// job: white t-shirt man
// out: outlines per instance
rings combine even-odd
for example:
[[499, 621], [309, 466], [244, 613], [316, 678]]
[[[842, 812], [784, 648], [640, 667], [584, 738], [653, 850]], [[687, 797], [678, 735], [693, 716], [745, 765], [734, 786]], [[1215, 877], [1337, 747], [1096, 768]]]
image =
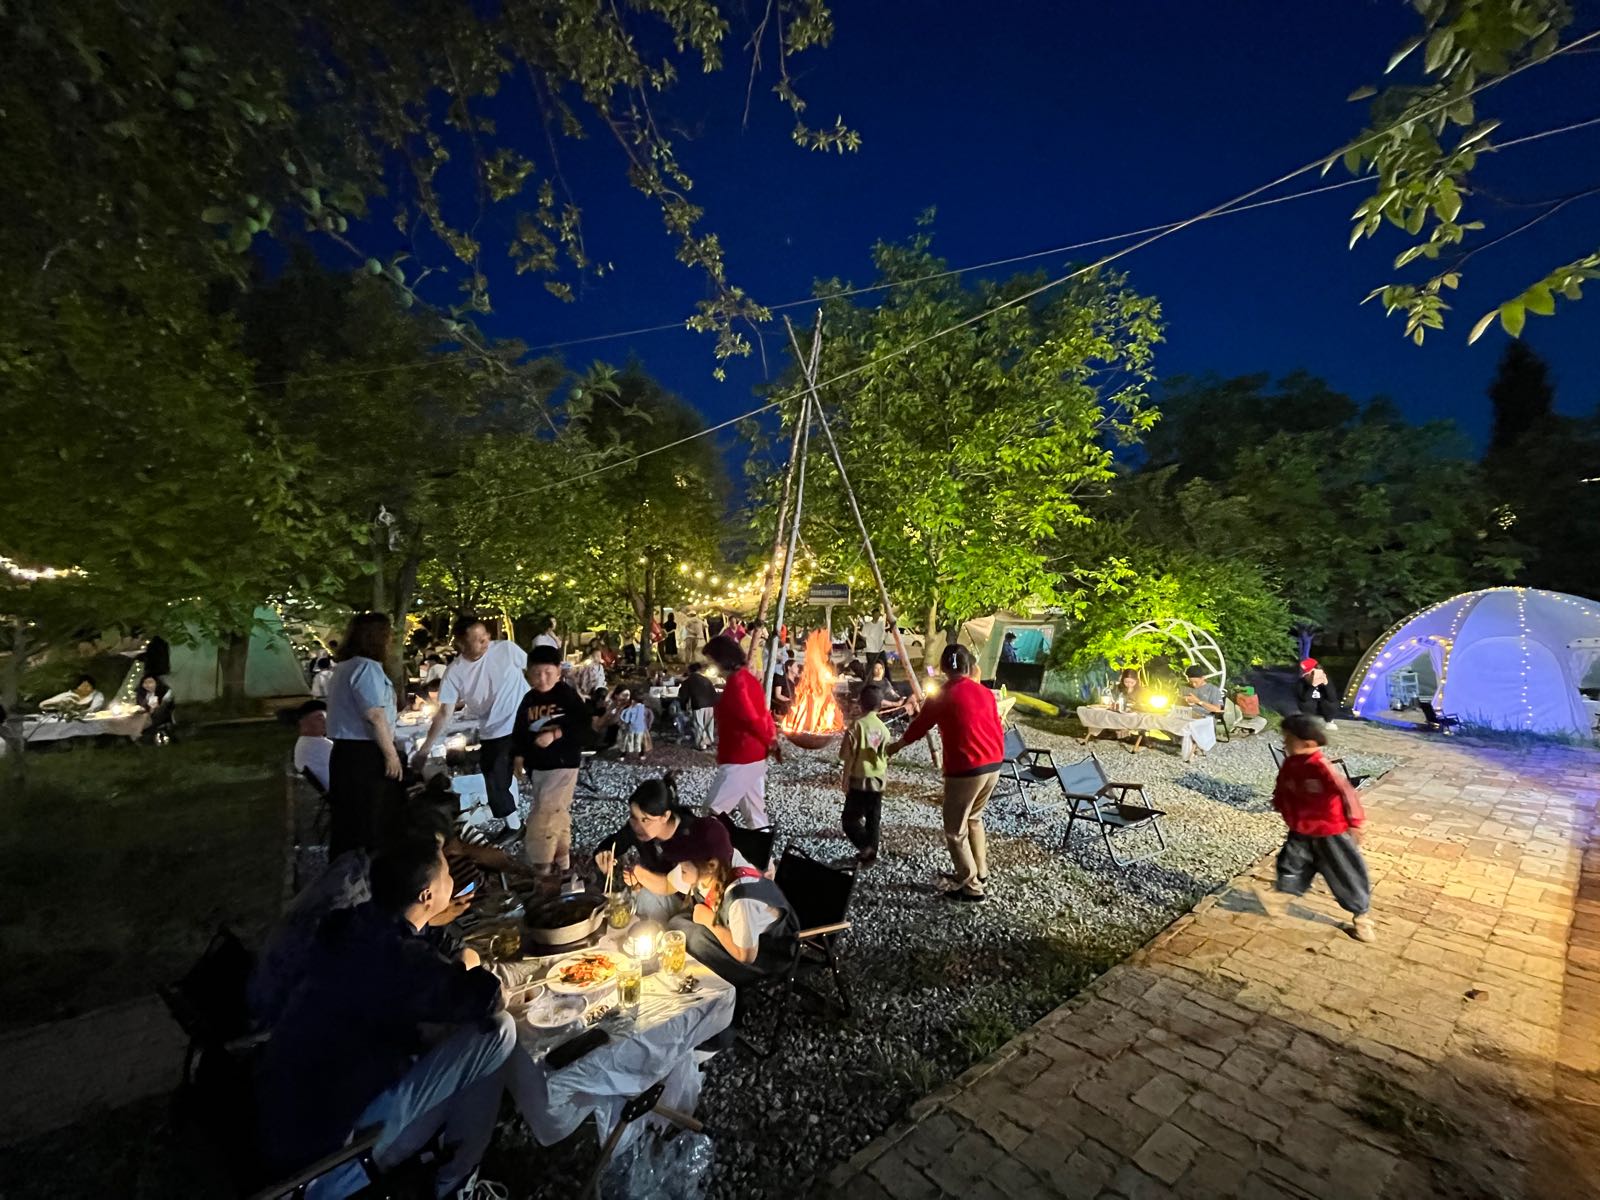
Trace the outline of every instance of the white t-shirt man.
[[297, 773], [309, 771], [325, 791], [329, 786], [329, 766], [333, 742], [326, 736], [302, 736], [297, 738], [293, 752], [293, 764]]
[[528, 689], [526, 677], [527, 654], [521, 647], [508, 640], [492, 641], [484, 653], [474, 662], [460, 656], [448, 666], [440, 682], [440, 707], [448, 712], [459, 702], [464, 702], [468, 718], [477, 721], [480, 740], [509, 736], [512, 732], [521, 699]]
[[885, 647], [886, 627], [885, 622], [881, 619], [871, 619], [863, 621], [861, 628], [865, 652], [869, 654], [878, 654], [883, 652]]

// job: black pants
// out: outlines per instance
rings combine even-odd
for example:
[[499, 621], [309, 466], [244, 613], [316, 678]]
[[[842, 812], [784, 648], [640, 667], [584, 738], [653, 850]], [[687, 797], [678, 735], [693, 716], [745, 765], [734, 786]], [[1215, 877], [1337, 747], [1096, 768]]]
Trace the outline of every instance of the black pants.
[[1313, 836], [1290, 833], [1276, 860], [1276, 890], [1297, 896], [1305, 894], [1318, 873], [1322, 876], [1340, 906], [1357, 917], [1370, 908], [1370, 883], [1364, 858], [1351, 835]]
[[490, 809], [497, 818], [503, 819], [519, 807], [512, 791], [513, 769], [512, 736], [508, 734], [502, 737], [479, 740], [479, 762], [485, 781]]
[[850, 789], [846, 794], [842, 818], [843, 829], [847, 837], [858, 850], [875, 856], [878, 850], [883, 796], [881, 792], [861, 789]]
[[716, 935], [687, 916], [672, 918], [669, 928], [684, 931], [687, 953], [735, 988], [769, 979], [780, 978], [787, 972], [794, 958], [795, 942], [787, 933], [775, 930], [760, 937], [755, 962], [747, 964], [735, 959], [722, 945]]
[[399, 795], [401, 782], [387, 778], [383, 753], [378, 744], [368, 740], [336, 739], [330, 756], [328, 793], [330, 814], [328, 855], [330, 862], [346, 851], [357, 848], [374, 849], [377, 845], [380, 812]]

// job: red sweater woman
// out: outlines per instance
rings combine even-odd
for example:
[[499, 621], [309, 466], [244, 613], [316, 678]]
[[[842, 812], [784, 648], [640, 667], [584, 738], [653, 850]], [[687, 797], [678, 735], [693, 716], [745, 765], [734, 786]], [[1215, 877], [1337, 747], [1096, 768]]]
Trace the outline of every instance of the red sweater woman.
[[971, 652], [963, 646], [949, 645], [941, 654], [940, 667], [947, 679], [943, 691], [925, 705], [900, 739], [888, 748], [892, 756], [937, 725], [942, 739], [944, 781], [943, 826], [954, 869], [955, 888], [942, 894], [946, 900], [983, 902], [988, 869], [982, 812], [997, 783], [1003, 755], [1004, 737], [994, 693], [972, 678], [974, 662]]
[[708, 805], [714, 813], [738, 811], [747, 827], [764, 828], [769, 824], [765, 807], [765, 787], [768, 756], [779, 757], [777, 731], [759, 680], [746, 666], [746, 655], [738, 643], [726, 635], [711, 639], [703, 649], [704, 656], [715, 664], [727, 681], [715, 709], [718, 768], [708, 795]]

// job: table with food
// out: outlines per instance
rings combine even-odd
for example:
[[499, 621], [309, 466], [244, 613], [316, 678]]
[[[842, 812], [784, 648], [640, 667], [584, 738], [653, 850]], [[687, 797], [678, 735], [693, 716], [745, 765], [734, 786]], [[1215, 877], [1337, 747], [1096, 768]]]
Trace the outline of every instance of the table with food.
[[[487, 921], [468, 939], [496, 958], [517, 1024], [518, 1044], [507, 1086], [537, 1141], [550, 1146], [571, 1135], [592, 1115], [600, 1140], [608, 1135], [628, 1101], [659, 1082], [666, 1086], [658, 1105], [686, 1114], [694, 1113], [702, 1084], [696, 1048], [732, 1025], [735, 989], [686, 953], [683, 934], [633, 919], [625, 907], [607, 903], [607, 897], [589, 893], [528, 901], [527, 911]], [[624, 1132], [627, 1140], [644, 1128], [642, 1121]]]
[[[401, 714], [396, 721], [394, 734], [397, 750], [403, 757], [411, 754], [426, 735], [433, 719], [434, 711], [431, 706], [418, 711]], [[433, 755], [441, 757], [451, 748], [465, 748], [478, 741], [479, 721], [459, 712], [452, 716], [439, 740], [434, 746]]]
[[1083, 705], [1076, 710], [1078, 718], [1086, 729], [1085, 744], [1102, 732], [1135, 734], [1132, 749], [1136, 753], [1147, 733], [1156, 731], [1179, 738], [1182, 760], [1189, 761], [1198, 749], [1202, 754], [1214, 748], [1217, 740], [1213, 715], [1204, 710], [1183, 706], [1160, 711], [1137, 710], [1125, 711], [1106, 705]]
[[125, 712], [118, 706], [77, 717], [59, 717], [47, 714], [22, 716], [9, 723], [17, 738], [24, 743], [30, 745], [76, 738], [93, 738], [110, 735], [139, 740], [151, 721], [149, 712], [129, 706]]

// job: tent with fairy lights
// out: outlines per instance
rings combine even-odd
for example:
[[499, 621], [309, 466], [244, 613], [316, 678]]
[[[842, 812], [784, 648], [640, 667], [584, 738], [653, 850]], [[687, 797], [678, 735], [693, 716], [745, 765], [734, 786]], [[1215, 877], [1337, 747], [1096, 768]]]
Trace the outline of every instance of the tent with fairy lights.
[[1500, 587], [1461, 594], [1422, 610], [1400, 622], [1366, 652], [1351, 678], [1345, 701], [1357, 716], [1370, 718], [1430, 697], [1435, 710], [1457, 716], [1463, 723], [1499, 729], [1586, 735], [1593, 723], [1580, 689], [1587, 686], [1600, 643], [1600, 604], [1583, 598], [1539, 589]]

